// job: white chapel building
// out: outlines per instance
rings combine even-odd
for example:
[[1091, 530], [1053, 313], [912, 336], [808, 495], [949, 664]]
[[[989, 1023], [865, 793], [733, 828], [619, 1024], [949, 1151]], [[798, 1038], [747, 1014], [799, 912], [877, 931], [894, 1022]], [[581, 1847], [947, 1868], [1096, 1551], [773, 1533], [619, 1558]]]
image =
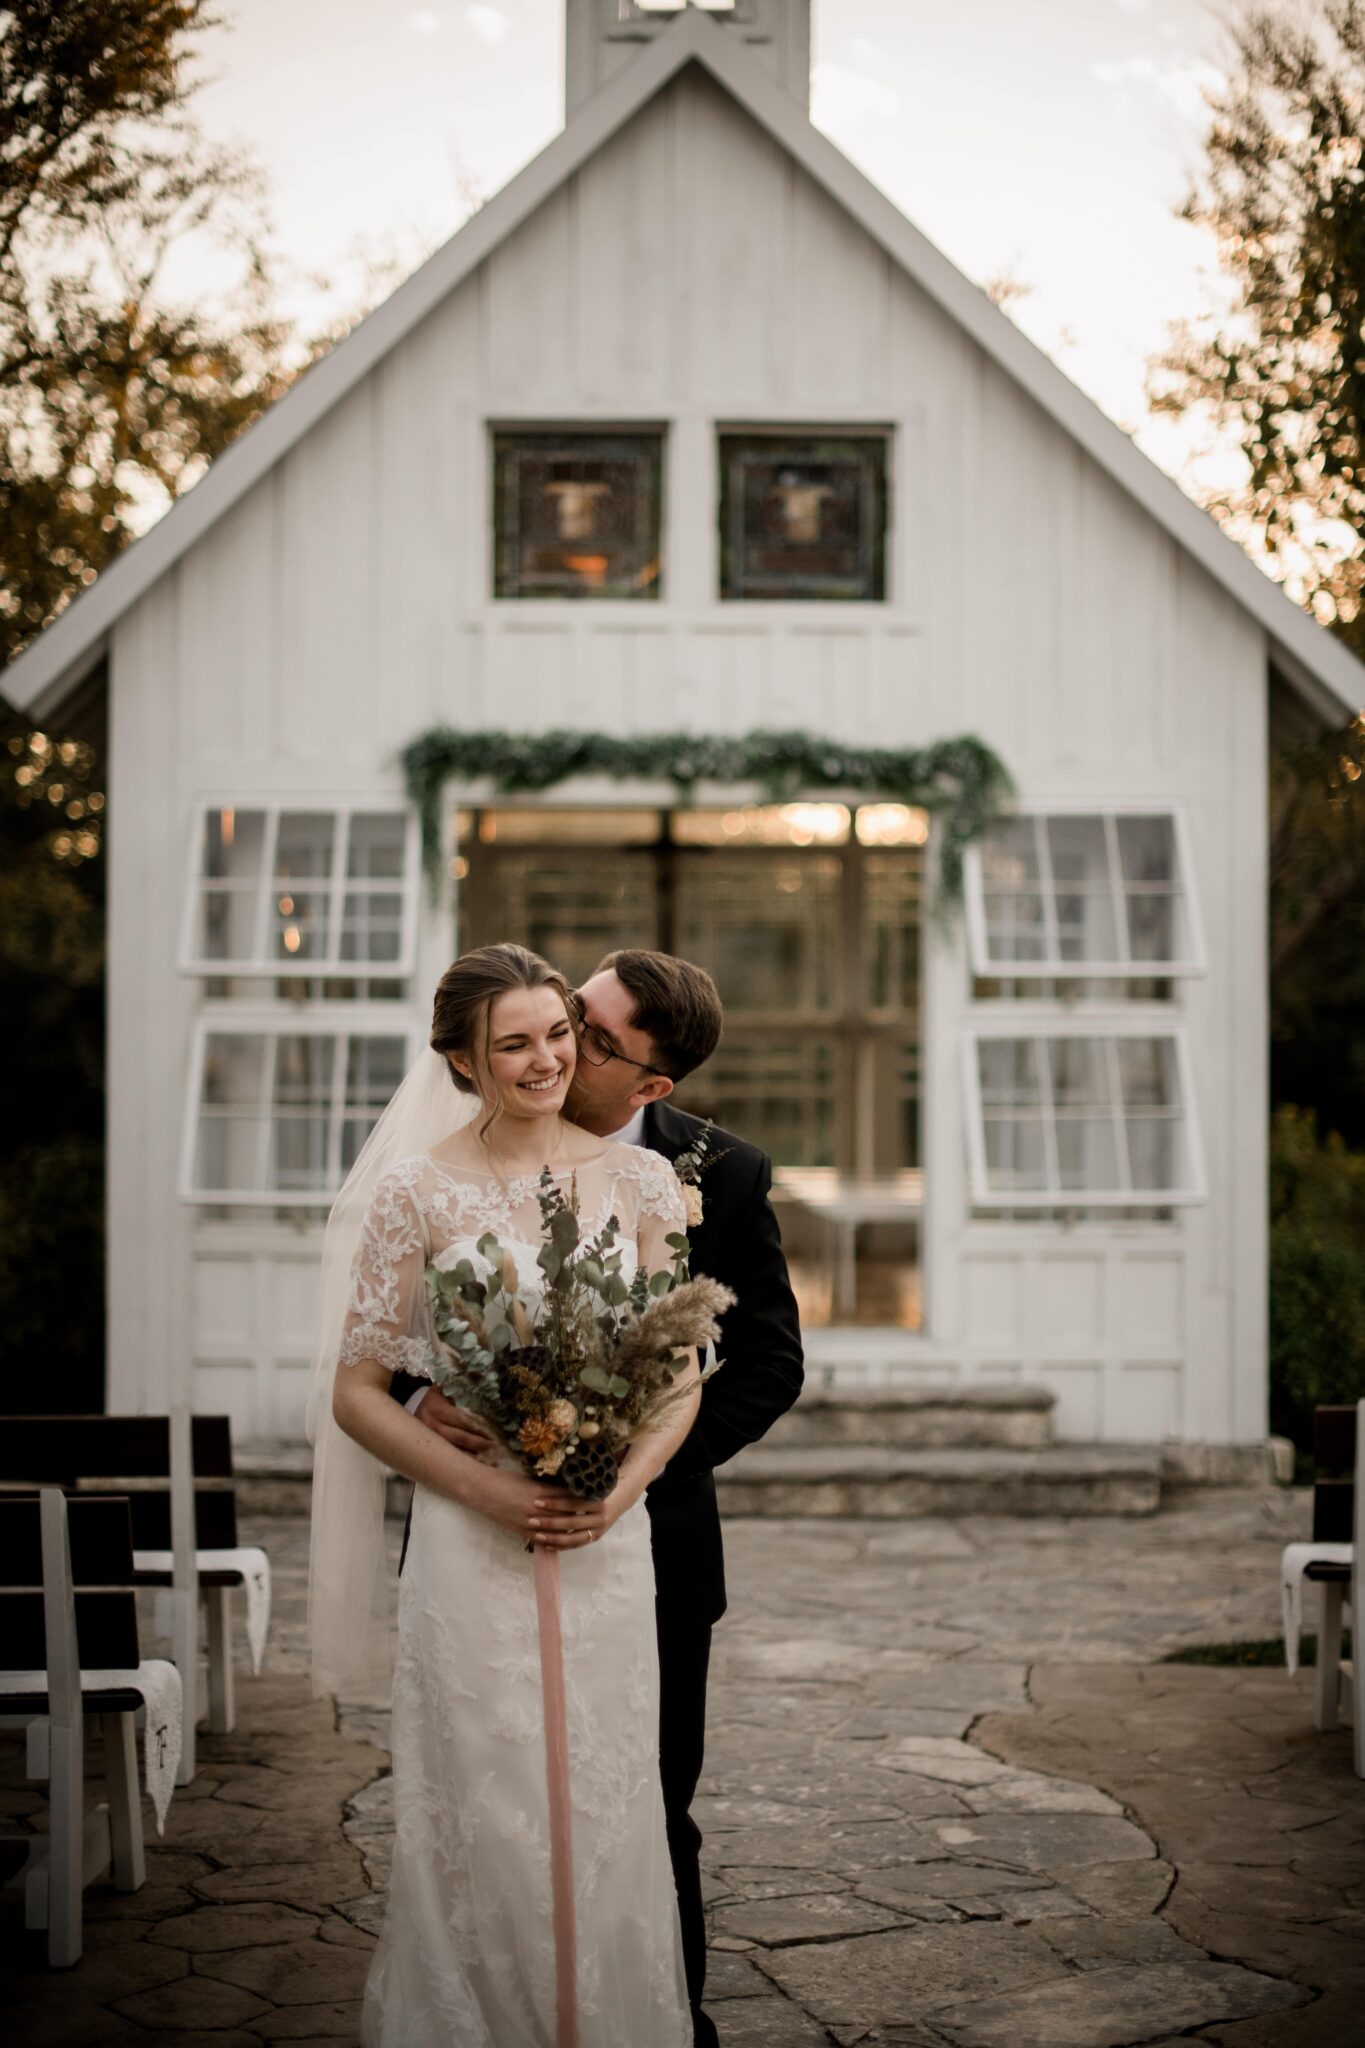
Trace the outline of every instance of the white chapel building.
[[[1164, 477], [809, 123], [809, 0], [567, 0], [564, 132], [262, 420], [10, 668], [6, 696], [45, 724], [102, 675], [108, 690], [108, 1406], [226, 1412], [245, 1438], [300, 1435], [321, 1227], [333, 1191], [427, 1027], [432, 986], [458, 949], [501, 936], [529, 942], [580, 978], [614, 945], [663, 945], [711, 968], [728, 1008], [723, 1048], [678, 1098], [768, 1148], [814, 1376], [1046, 1385], [1065, 1438], [1250, 1444], [1266, 1435], [1266, 754], [1281, 721], [1343, 724], [1365, 700], [1363, 670]], [[795, 790], [581, 777], [530, 794], [466, 778], [445, 787], [433, 888], [397, 755], [437, 725], [464, 732], [736, 735], [801, 730], [838, 747], [918, 747], [966, 733], [986, 742], [1014, 779], [1012, 813], [969, 853], [963, 910], [946, 932], [927, 915], [937, 831], [922, 811], [873, 788]]]

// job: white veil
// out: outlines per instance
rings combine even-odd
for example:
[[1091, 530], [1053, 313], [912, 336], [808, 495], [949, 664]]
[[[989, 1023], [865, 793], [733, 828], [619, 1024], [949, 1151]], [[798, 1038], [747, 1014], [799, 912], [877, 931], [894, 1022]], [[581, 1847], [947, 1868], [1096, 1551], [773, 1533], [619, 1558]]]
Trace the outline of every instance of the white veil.
[[306, 1419], [307, 1436], [314, 1446], [308, 1611], [313, 1695], [338, 1694], [349, 1700], [387, 1702], [391, 1683], [391, 1594], [383, 1525], [386, 1472], [378, 1460], [338, 1428], [332, 1413], [332, 1386], [349, 1303], [352, 1268], [367, 1212], [379, 1179], [402, 1159], [428, 1151], [479, 1113], [479, 1097], [456, 1092], [445, 1057], [427, 1047], [413, 1064], [365, 1143], [330, 1212], [323, 1248], [316, 1335]]

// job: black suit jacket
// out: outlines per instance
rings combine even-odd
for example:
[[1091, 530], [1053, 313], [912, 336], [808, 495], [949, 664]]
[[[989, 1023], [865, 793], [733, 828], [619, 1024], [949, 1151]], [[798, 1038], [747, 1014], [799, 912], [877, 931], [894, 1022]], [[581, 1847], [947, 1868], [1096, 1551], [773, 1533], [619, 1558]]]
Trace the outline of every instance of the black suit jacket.
[[[731, 1288], [738, 1299], [724, 1317], [716, 1351], [723, 1367], [704, 1385], [698, 1416], [686, 1439], [647, 1490], [661, 1629], [671, 1622], [714, 1623], [726, 1606], [722, 1537], [713, 1471], [766, 1431], [798, 1398], [804, 1375], [800, 1327], [776, 1219], [770, 1202], [771, 1162], [759, 1149], [718, 1127], [712, 1131], [702, 1175], [703, 1221], [690, 1232], [692, 1273], [709, 1275]], [[702, 1127], [701, 1120], [668, 1104], [649, 1104], [645, 1113], [644, 1144], [670, 1160], [689, 1149]], [[390, 1389], [403, 1402], [424, 1382], [396, 1372]]]
[[[759, 1149], [718, 1127], [712, 1131], [701, 1179], [703, 1221], [690, 1232], [692, 1273], [709, 1275], [731, 1288], [738, 1299], [724, 1317], [716, 1352], [723, 1366], [703, 1388], [699, 1412], [691, 1432], [647, 1491], [661, 1624], [672, 1614], [714, 1623], [726, 1605], [722, 1540], [713, 1471], [767, 1430], [797, 1399], [805, 1376], [799, 1322], [776, 1219], [770, 1202], [771, 1162]], [[699, 1119], [664, 1103], [646, 1107], [645, 1145], [671, 1160], [690, 1147], [702, 1127]]]

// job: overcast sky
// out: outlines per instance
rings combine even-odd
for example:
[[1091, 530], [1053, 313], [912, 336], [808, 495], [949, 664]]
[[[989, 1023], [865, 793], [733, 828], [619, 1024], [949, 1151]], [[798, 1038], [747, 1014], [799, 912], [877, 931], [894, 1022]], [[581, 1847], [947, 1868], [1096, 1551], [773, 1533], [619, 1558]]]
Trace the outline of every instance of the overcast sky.
[[[1201, 159], [1205, 87], [1216, 84], [1230, 49], [1223, 19], [1240, 0], [816, 0], [812, 119], [974, 280], [1010, 274], [1033, 289], [1010, 309], [1023, 328], [1169, 468], [1179, 466], [1186, 443], [1170, 429], [1144, 426], [1143, 367], [1172, 319], [1205, 309], [1217, 291], [1209, 242], [1174, 216]], [[489, 196], [557, 132], [562, 120], [562, 0], [222, 0], [229, 25], [204, 43], [211, 79], [197, 103], [209, 132], [246, 143], [267, 174], [280, 249], [293, 271], [332, 278], [344, 300], [357, 292], [356, 248], [411, 257], [459, 227], [476, 195]], [[319, 300], [308, 288], [293, 294], [291, 309], [315, 319]]]

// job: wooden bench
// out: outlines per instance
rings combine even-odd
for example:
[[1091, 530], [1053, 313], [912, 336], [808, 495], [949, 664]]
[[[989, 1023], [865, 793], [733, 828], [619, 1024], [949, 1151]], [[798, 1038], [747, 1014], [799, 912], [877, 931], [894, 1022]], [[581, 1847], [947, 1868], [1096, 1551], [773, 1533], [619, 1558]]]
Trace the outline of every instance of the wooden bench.
[[[26, 1728], [28, 1777], [49, 1782], [49, 1832], [46, 1836], [6, 1837], [5, 1848], [23, 1855], [9, 1883], [24, 1890], [26, 1926], [47, 1931], [49, 1963], [63, 1968], [81, 1957], [83, 1887], [107, 1868], [120, 1891], [137, 1891], [145, 1877], [142, 1819], [134, 1736], [134, 1715], [159, 1700], [151, 1739], [172, 1749], [179, 1724], [179, 1683], [173, 1666], [142, 1662], [139, 1649], [129, 1500], [89, 1497], [69, 1502], [55, 1486], [35, 1495], [0, 1497], [0, 1711], [6, 1724]], [[94, 1716], [103, 1738], [108, 1799], [87, 1810], [84, 1779], [85, 1723]]]
[[173, 1657], [186, 1689], [180, 1783], [189, 1783], [195, 1771], [195, 1730], [199, 1715], [199, 1610], [205, 1609], [208, 1653], [208, 1724], [213, 1733], [230, 1733], [236, 1723], [230, 1596], [253, 1573], [269, 1572], [264, 1552], [238, 1544], [230, 1423], [227, 1417], [193, 1416], [181, 1408], [169, 1416], [19, 1416], [0, 1420], [0, 1486], [56, 1484], [71, 1496], [95, 1487], [128, 1493], [138, 1585], [166, 1589]]

